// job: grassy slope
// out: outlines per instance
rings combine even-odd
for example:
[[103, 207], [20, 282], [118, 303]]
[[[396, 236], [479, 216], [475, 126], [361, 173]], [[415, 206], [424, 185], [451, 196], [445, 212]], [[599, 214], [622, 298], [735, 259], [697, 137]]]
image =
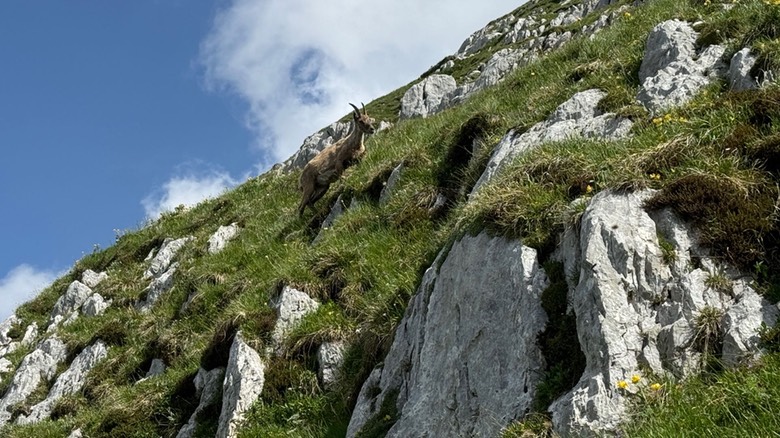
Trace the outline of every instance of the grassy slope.
[[[262, 399], [248, 416], [246, 436], [343, 436], [352, 403], [367, 373], [384, 357], [396, 325], [425, 268], [448, 241], [470, 228], [517, 236], [546, 253], [561, 228], [575, 222], [582, 209], [569, 207], [571, 200], [609, 188], [661, 188], [655, 206], [671, 205], [701, 225], [705, 240], [732, 261], [756, 273], [762, 287], [772, 295], [777, 270], [776, 168], [767, 168], [780, 149], [780, 92], [777, 88], [741, 94], [728, 93], [724, 84], [714, 84], [688, 105], [654, 120], [632, 103], [646, 35], [655, 24], [669, 18], [704, 20], [707, 42], [724, 40], [732, 53], [747, 44], [762, 52], [763, 65], [780, 65], [777, 8], [760, 1], [743, 1], [728, 13], [716, 2], [659, 0], [633, 10], [592, 40], [578, 39], [510, 76], [505, 82], [472, 98], [466, 103], [429, 119], [406, 121], [368, 140], [368, 156], [345, 175], [303, 220], [297, 219], [297, 174], [257, 177], [219, 198], [185, 211], [170, 213], [152, 225], [122, 235], [114, 246], [84, 257], [71, 272], [17, 311], [20, 317], [43, 324], [58, 295], [85, 269], [109, 270], [110, 279], [96, 289], [115, 303], [102, 317], [83, 318], [59, 332], [74, 353], [99, 337], [111, 343], [109, 357], [90, 374], [85, 390], [58, 403], [53, 421], [3, 430], [6, 436], [29, 437], [64, 436], [78, 426], [89, 436], [173, 436], [197, 404], [191, 380], [200, 365], [212, 366], [226, 362], [225, 340], [239, 327], [254, 346], [262, 350], [274, 323], [267, 301], [285, 285], [297, 286], [327, 304], [305, 320], [286, 346], [286, 357], [270, 360]], [[779, 361], [771, 356], [763, 366], [734, 373], [716, 373], [678, 387], [668, 383], [664, 396], [641, 401], [630, 434], [660, 436], [685, 426], [697, 434], [727, 434], [749, 423], [758, 431], [777, 430]], [[606, 90], [605, 109], [633, 116], [637, 122], [631, 139], [619, 142], [571, 141], [547, 145], [518, 160], [498, 182], [467, 206], [462, 195], [477, 178], [493, 146], [508, 128], [532, 126], [575, 92], [596, 87]], [[146, 285], [140, 280], [145, 256], [166, 237], [196, 236], [196, 241], [182, 251], [175, 285], [150, 314], [139, 314], [132, 307]], [[314, 353], [321, 342], [343, 339], [353, 345], [348, 355], [342, 384], [327, 392], [317, 385]], [[345, 214], [312, 246], [311, 241], [329, 205], [339, 193], [363, 201]], [[220, 255], [206, 256], [206, 241], [218, 226], [238, 221], [244, 229]], [[375, 199], [390, 170], [403, 161], [406, 170], [392, 200], [382, 206]], [[708, 410], [680, 409], [696, 398], [718, 400], [727, 406], [721, 421], [707, 421]], [[135, 385], [152, 358], [162, 357], [170, 367], [163, 376]], [[403, 88], [366, 106], [370, 113], [394, 113]], [[448, 212], [431, 217], [428, 210], [439, 191], [458, 199]], [[469, 164], [459, 151], [477, 135], [485, 140]], [[213, 436], [218, 407], [204, 416], [198, 436]], [[712, 207], [722, 198], [729, 199], [731, 210]], [[191, 293], [196, 297], [186, 312], [179, 309]], [[17, 365], [28, 350], [24, 348], [10, 357]], [[539, 2], [539, 7], [554, 10], [554, 2]], [[701, 193], [723, 195], [702, 200]], [[466, 73], [471, 66], [455, 66]]]

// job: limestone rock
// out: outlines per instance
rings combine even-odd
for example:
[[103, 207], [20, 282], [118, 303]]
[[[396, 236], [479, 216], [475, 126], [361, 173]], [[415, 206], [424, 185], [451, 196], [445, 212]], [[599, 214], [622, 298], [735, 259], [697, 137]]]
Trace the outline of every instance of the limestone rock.
[[526, 51], [522, 49], [501, 49], [494, 54], [487, 62], [480, 74], [479, 78], [475, 81], [474, 86], [469, 92], [472, 93], [494, 85], [498, 83], [509, 73], [526, 62]]
[[149, 268], [144, 272], [143, 279], [148, 279], [160, 277], [162, 275], [169, 269], [177, 253], [182, 249], [185, 244], [194, 239], [193, 237], [185, 237], [178, 239], [166, 239], [157, 253], [152, 259]]
[[76, 279], [69, 285], [65, 293], [56, 302], [52, 311], [50, 319], [50, 324], [58, 316], [66, 318], [72, 313], [78, 310], [83, 304], [93, 293], [92, 289]]
[[215, 254], [222, 251], [230, 240], [231, 240], [238, 234], [239, 228], [237, 223], [233, 223], [227, 226], [220, 226], [216, 232], [209, 238], [208, 243], [209, 245], [208, 250], [209, 254]]
[[4, 374], [12, 370], [13, 366], [13, 365], [8, 359], [4, 358], [0, 358], [0, 374]]
[[225, 373], [225, 369], [220, 367], [209, 371], [203, 369], [199, 369], [194, 381], [196, 389], [196, 395], [199, 399], [199, 404], [185, 425], [179, 431], [176, 438], [191, 438], [194, 434], [197, 427], [197, 418], [204, 410], [213, 405], [216, 404], [222, 394], [222, 385]]
[[388, 437], [420, 436], [420, 430], [432, 436], [498, 436], [502, 427], [519, 418], [529, 409], [544, 368], [544, 360], [536, 342], [537, 334], [544, 328], [547, 318], [541, 306], [540, 295], [549, 282], [536, 259], [536, 251], [517, 242], [483, 233], [477, 236], [465, 236], [448, 251], [442, 251], [424, 275], [422, 282], [397, 329], [393, 344], [381, 370], [375, 370], [364, 385], [348, 429], [348, 436], [355, 436], [369, 418], [376, 414], [386, 397], [397, 397], [398, 419], [388, 433]]
[[395, 187], [399, 181], [402, 173], [404, 169], [403, 162], [393, 169], [387, 181], [380, 194], [379, 201], [380, 204], [386, 204], [390, 199], [394, 191]]
[[90, 317], [99, 316], [103, 314], [107, 308], [111, 306], [112, 300], [106, 301], [99, 293], [94, 293], [87, 299], [81, 307], [83, 314]]
[[83, 434], [80, 428], [77, 428], [70, 433], [67, 438], [83, 438]]
[[[577, 319], [577, 330], [581, 348], [586, 358], [586, 368], [575, 388], [550, 405], [555, 431], [562, 436], [599, 436], [616, 430], [625, 417], [627, 403], [626, 392], [617, 389], [616, 383], [649, 368], [657, 377], [670, 375], [683, 378], [701, 370], [701, 349], [695, 345], [698, 331], [697, 317], [708, 309], [724, 315], [721, 319], [724, 341], [722, 357], [724, 364], [733, 365], [758, 354], [756, 329], [764, 322], [770, 326], [777, 321], [778, 309], [762, 299], [735, 270], [721, 264], [696, 243], [696, 233], [669, 210], [646, 212], [643, 204], [655, 193], [649, 190], [632, 193], [602, 192], [592, 198], [582, 217], [579, 230], [571, 229], [564, 234], [560, 256], [574, 288], [569, 290], [569, 300]], [[717, 290], [707, 285], [712, 275], [725, 275], [731, 279], [731, 291]], [[659, 235], [673, 245], [677, 260], [665, 263], [659, 240]], [[700, 261], [701, 267], [691, 268], [692, 256]], [[636, 386], [631, 386], [625, 391], [636, 392]]]
[[36, 322], [32, 322], [27, 328], [23, 337], [21, 341], [21, 345], [26, 346], [32, 345], [36, 339], [38, 335], [38, 326]]
[[0, 346], [4, 346], [9, 344], [12, 340], [8, 335], [11, 329], [16, 325], [21, 323], [21, 320], [14, 314], [10, 316], [0, 324]]
[[264, 372], [265, 366], [258, 353], [244, 342], [240, 332], [235, 337], [231, 349], [223, 385], [223, 400], [216, 437], [221, 438], [235, 437], [242, 421], [244, 414], [259, 397], [262, 392], [264, 381]]
[[317, 359], [319, 366], [319, 378], [325, 388], [332, 386], [339, 379], [339, 370], [343, 362], [346, 346], [341, 342], [327, 342], [320, 345], [317, 352]]
[[80, 391], [85, 383], [87, 374], [93, 367], [107, 356], [108, 350], [107, 346], [101, 341], [97, 341], [96, 343], [86, 348], [74, 359], [69, 368], [58, 377], [54, 385], [45, 399], [32, 407], [30, 414], [26, 416], [20, 416], [17, 421], [18, 424], [27, 424], [36, 423], [50, 417], [54, 407], [59, 400], [63, 397]]
[[141, 312], [149, 312], [162, 295], [170, 290], [173, 285], [173, 276], [178, 268], [178, 263], [174, 263], [161, 275], [153, 279], [148, 287], [143, 291], [146, 296], [145, 300], [139, 302], [136, 306]]
[[106, 272], [97, 273], [89, 269], [88, 269], [82, 273], [81, 282], [91, 288], [94, 288], [103, 281], [109, 277]]
[[427, 77], [407, 90], [401, 101], [401, 108], [399, 116], [401, 120], [417, 117], [422, 117], [424, 118], [437, 112], [447, 105], [446, 96], [458, 87], [454, 78], [448, 75], [435, 74]]
[[753, 89], [758, 87], [756, 80], [752, 77], [750, 73], [757, 60], [756, 56], [752, 54], [750, 48], [744, 48], [732, 56], [728, 73], [730, 86], [733, 91], [739, 91]]
[[478, 192], [485, 184], [491, 180], [509, 163], [518, 156], [546, 142], [560, 141], [575, 137], [619, 139], [627, 136], [633, 124], [630, 120], [618, 117], [612, 113], [602, 114], [596, 105], [607, 94], [601, 90], [593, 89], [577, 93], [558, 107], [548, 119], [535, 125], [527, 131], [521, 134], [512, 129], [504, 136], [496, 146], [489, 160], [485, 170], [473, 188], [470, 197]]
[[13, 341], [2, 347], [0, 347], [0, 357], [3, 357], [16, 351], [20, 345], [20, 342], [17, 342]]
[[695, 44], [698, 34], [688, 23], [677, 20], [669, 20], [658, 25], [652, 30], [647, 42], [644, 56], [639, 74], [641, 85], [637, 98], [648, 110], [654, 113], [687, 103], [700, 89], [726, 74], [726, 66], [722, 59], [726, 48], [718, 45], [707, 46], [701, 53], [696, 53]]
[[25, 357], [17, 369], [9, 386], [0, 402], [0, 427], [4, 426], [11, 418], [9, 410], [15, 405], [26, 400], [29, 395], [36, 389], [43, 380], [51, 380], [54, 376], [58, 364], [65, 360], [67, 353], [65, 344], [56, 337], [52, 337], [39, 344], [37, 348]]
[[271, 307], [277, 312], [278, 318], [272, 336], [273, 344], [279, 349], [285, 337], [301, 320], [306, 315], [316, 310], [320, 304], [311, 298], [305, 293], [285, 285], [279, 297], [271, 303]]
[[152, 360], [149, 369], [144, 378], [148, 378], [160, 375], [164, 373], [166, 369], [166, 366], [163, 360], [158, 358]]

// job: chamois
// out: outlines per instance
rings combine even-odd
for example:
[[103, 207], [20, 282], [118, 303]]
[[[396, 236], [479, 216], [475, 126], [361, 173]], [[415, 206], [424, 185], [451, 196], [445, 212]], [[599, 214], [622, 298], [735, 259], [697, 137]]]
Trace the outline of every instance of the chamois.
[[365, 105], [362, 104], [362, 113], [354, 104], [350, 103], [353, 108], [353, 127], [349, 135], [333, 144], [328, 146], [306, 164], [299, 179], [299, 188], [302, 192], [302, 199], [299, 208], [299, 217], [302, 217], [306, 206], [311, 206], [325, 194], [331, 184], [339, 178], [346, 168], [351, 165], [365, 153], [365, 147], [362, 141], [365, 133], [371, 134], [375, 132], [374, 119], [366, 114]]

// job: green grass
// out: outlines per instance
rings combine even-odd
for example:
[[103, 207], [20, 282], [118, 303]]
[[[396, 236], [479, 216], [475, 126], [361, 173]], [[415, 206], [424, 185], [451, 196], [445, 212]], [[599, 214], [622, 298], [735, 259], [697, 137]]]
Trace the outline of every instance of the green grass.
[[[355, 398], [366, 376], [383, 359], [408, 302], [437, 253], [464, 232], [483, 230], [522, 239], [546, 260], [563, 228], [576, 224], [590, 197], [602, 190], [657, 189], [647, 208], [671, 208], [697, 226], [705, 243], [730, 262], [756, 275], [757, 285], [769, 297], [780, 298], [778, 228], [775, 210], [780, 160], [780, 92], [777, 86], [754, 92], [730, 93], [722, 82], [710, 86], [687, 105], [653, 119], [634, 103], [645, 37], [656, 23], [671, 18], [705, 21], [709, 34], [719, 29], [732, 54], [741, 43], [752, 45], [761, 55], [763, 67], [779, 65], [775, 7], [749, 0], [726, 12], [719, 4], [658, 0], [635, 9], [592, 39], [579, 38], [517, 71], [497, 86], [477, 94], [461, 105], [426, 119], [407, 120], [367, 140], [367, 156], [348, 171], [302, 220], [296, 217], [298, 174], [257, 176], [222, 196], [190, 209], [167, 213], [159, 220], [119, 235], [114, 245], [83, 257], [71, 271], [18, 310], [19, 316], [44, 328], [54, 302], [85, 269], [108, 270], [110, 278], [95, 289], [115, 303], [103, 316], [81, 319], [57, 331], [73, 353], [101, 338], [111, 346], [108, 357], [90, 373], [84, 390], [58, 403], [55, 419], [33, 426], [8, 426], [1, 433], [16, 437], [62, 436], [81, 426], [86, 436], [173, 436], [195, 408], [192, 378], [200, 366], [211, 368], [226, 363], [230, 337], [239, 329], [258, 352], [267, 347], [275, 319], [268, 303], [286, 284], [300, 289], [324, 303], [317, 312], [308, 315], [283, 346], [283, 357], [268, 359], [267, 391], [248, 415], [244, 436], [343, 436]], [[701, 434], [768, 436], [776, 427], [778, 358], [770, 355], [761, 367], [714, 373], [676, 385], [668, 383], [661, 394], [644, 398], [626, 430], [631, 435], [669, 436], [680, 430]], [[575, 92], [599, 87], [608, 93], [599, 106], [635, 120], [631, 138], [617, 142], [573, 140], [544, 145], [519, 158], [467, 205], [465, 196], [481, 173], [493, 147], [508, 129], [524, 130], [541, 121]], [[557, 316], [543, 343], [551, 361], [537, 411], [572, 384], [577, 372], [564, 368], [561, 351], [573, 347], [571, 320], [561, 308], [566, 286], [558, 275], [546, 294], [546, 309]], [[141, 280], [146, 255], [168, 237], [196, 237], [180, 253], [175, 285], [147, 315], [132, 307], [148, 283]], [[316, 348], [329, 340], [349, 343], [342, 382], [327, 391], [316, 380]], [[365, 105], [374, 118], [397, 122], [399, 101], [409, 84]], [[219, 226], [239, 222], [241, 234], [219, 255], [206, 254], [206, 240]], [[347, 211], [313, 244], [319, 225], [338, 195], [361, 204]], [[379, 204], [377, 195], [390, 171], [402, 162], [405, 170], [390, 202]], [[499, 47], [494, 44], [478, 55], [456, 63], [455, 76], [467, 74]], [[163, 376], [137, 384], [153, 358], [162, 358], [170, 368]], [[368, 428], [380, 437], [396, 416], [390, 405]], [[528, 428], [546, 433], [543, 411], [528, 424], [508, 429], [508, 436], [519, 436]], [[515, 15], [535, 8], [554, 17], [560, 2], [543, 1], [522, 6]], [[214, 407], [198, 431], [199, 436], [214, 436]], [[702, 322], [706, 350], [715, 344], [711, 320]], [[450, 200], [445, 210], [430, 210], [439, 193]], [[23, 348], [8, 358], [17, 366], [29, 349]], [[666, 248], [665, 259], [673, 263], [673, 249]], [[763, 336], [771, 341], [777, 336], [769, 328]]]

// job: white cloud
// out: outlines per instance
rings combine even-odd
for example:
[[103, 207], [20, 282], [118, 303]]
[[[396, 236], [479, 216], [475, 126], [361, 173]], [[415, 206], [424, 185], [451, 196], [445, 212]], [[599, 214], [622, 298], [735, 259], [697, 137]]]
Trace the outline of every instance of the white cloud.
[[32, 298], [39, 292], [53, 282], [60, 274], [53, 271], [43, 270], [39, 270], [27, 264], [22, 264], [10, 270], [4, 277], [0, 279], [0, 321], [4, 320], [13, 313], [18, 306]]
[[458, 0], [380, 0], [371, 2], [355, 0], [312, 1], [308, 0], [229, 0], [228, 5], [217, 13], [212, 30], [202, 43], [200, 58], [208, 88], [233, 93], [248, 103], [247, 126], [256, 134], [257, 144], [271, 162], [285, 159], [298, 148], [305, 137], [350, 112], [349, 102], [370, 101], [412, 80], [445, 56], [454, 53], [465, 38], [491, 20], [511, 11], [524, 2], [516, 0], [493, 0], [489, 2]]
[[174, 176], [159, 189], [145, 198], [141, 202], [148, 219], [156, 219], [161, 213], [173, 210], [180, 205], [192, 206], [208, 198], [216, 197], [239, 182], [232, 178], [227, 172], [211, 169], [191, 169], [185, 171], [177, 170], [178, 175]]

